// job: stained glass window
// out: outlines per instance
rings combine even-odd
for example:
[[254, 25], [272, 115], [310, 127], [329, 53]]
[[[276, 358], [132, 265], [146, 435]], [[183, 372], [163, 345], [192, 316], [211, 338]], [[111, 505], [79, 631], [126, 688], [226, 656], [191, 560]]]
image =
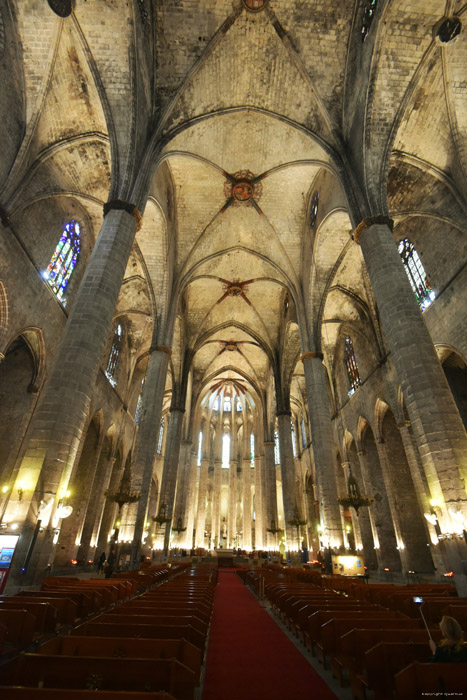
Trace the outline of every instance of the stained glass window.
[[368, 36], [370, 29], [376, 10], [377, 0], [366, 0], [364, 13], [362, 22], [361, 33], [362, 41], [363, 43]]
[[316, 221], [318, 212], [319, 196], [319, 192], [315, 191], [312, 197], [311, 205], [310, 210], [310, 226], [314, 228]]
[[224, 406], [224, 411], [229, 412], [231, 411], [231, 400], [230, 396], [225, 396], [224, 401], [223, 408]]
[[217, 411], [219, 408], [219, 397], [216, 397], [213, 404], [213, 410]]
[[238, 399], [237, 398], [236, 407], [237, 412], [241, 412], [243, 410], [241, 401]]
[[162, 454], [162, 448], [164, 432], [165, 422], [165, 418], [166, 417], [162, 416], [160, 421], [160, 425], [158, 441], [157, 448], [157, 454]]
[[64, 305], [66, 305], [65, 291], [72, 273], [75, 267], [80, 251], [80, 226], [76, 221], [72, 220], [65, 225], [59, 242], [47, 268], [42, 275], [48, 283], [59, 301]]
[[307, 445], [306, 431], [305, 427], [305, 423], [303, 417], [301, 419], [300, 427], [301, 425], [301, 429], [302, 447], [305, 449]]
[[413, 245], [407, 238], [400, 241], [398, 249], [411, 285], [418, 303], [422, 311], [428, 307], [436, 297], [436, 293], [432, 288], [429, 282], [423, 266], [418, 254]]
[[278, 432], [279, 431], [275, 430], [274, 435], [274, 449], [275, 463], [276, 465], [280, 464], [280, 458], [279, 437]]
[[144, 377], [141, 383], [141, 387], [137, 402], [135, 413], [135, 421], [138, 426], [140, 425], [141, 418], [142, 414], [142, 409], [143, 405], [142, 400], [142, 395], [145, 379]]
[[201, 466], [202, 456], [202, 451], [203, 433], [201, 430], [199, 434], [198, 447], [197, 462], [197, 466]]
[[250, 465], [253, 469], [255, 466], [255, 441], [254, 434], [250, 434]]
[[114, 386], [117, 384], [115, 375], [122, 343], [123, 332], [123, 328], [121, 324], [117, 324], [116, 328], [115, 328], [113, 340], [106, 368], [105, 373], [110, 383]]
[[352, 396], [357, 388], [361, 383], [355, 354], [352, 341], [350, 337], [346, 335], [344, 349], [346, 366], [350, 388], [347, 395]]
[[297, 456], [297, 451], [295, 433], [295, 429], [293, 421], [291, 421], [291, 431], [292, 445], [293, 457], [296, 458]]

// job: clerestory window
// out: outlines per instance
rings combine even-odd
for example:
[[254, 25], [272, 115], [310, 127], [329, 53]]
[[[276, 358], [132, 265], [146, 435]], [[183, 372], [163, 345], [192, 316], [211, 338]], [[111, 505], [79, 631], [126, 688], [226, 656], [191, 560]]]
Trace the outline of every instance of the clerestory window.
[[422, 311], [428, 307], [436, 297], [436, 292], [432, 289], [419, 256], [413, 244], [406, 238], [400, 241], [398, 250], [411, 285], [418, 303]]
[[114, 335], [111, 348], [109, 355], [105, 373], [112, 386], [116, 386], [116, 371], [122, 345], [123, 332], [123, 328], [121, 324], [117, 324], [114, 331]]
[[81, 243], [80, 236], [80, 227], [77, 221], [72, 220], [65, 224], [60, 240], [57, 245], [47, 268], [43, 273], [43, 277], [48, 283], [58, 300], [65, 306], [66, 304], [66, 289], [72, 273], [76, 265], [79, 256]]
[[349, 385], [348, 396], [352, 396], [357, 388], [361, 383], [356, 357], [354, 352], [352, 339], [348, 336], [345, 337], [344, 352], [345, 361]]

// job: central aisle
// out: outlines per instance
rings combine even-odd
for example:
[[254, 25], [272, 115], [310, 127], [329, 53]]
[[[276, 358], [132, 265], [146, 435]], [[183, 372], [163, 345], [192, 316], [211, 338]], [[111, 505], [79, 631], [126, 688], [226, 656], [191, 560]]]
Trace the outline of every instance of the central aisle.
[[202, 700], [337, 700], [326, 684], [263, 608], [235, 573], [220, 572], [214, 602]]

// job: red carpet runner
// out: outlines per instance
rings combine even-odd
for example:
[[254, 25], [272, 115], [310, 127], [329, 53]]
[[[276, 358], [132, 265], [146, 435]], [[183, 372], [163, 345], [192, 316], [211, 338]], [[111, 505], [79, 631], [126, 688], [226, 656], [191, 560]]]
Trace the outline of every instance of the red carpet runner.
[[244, 585], [236, 574], [220, 572], [215, 597], [208, 651], [202, 700], [337, 700], [334, 694], [268, 614], [262, 609], [254, 596]]

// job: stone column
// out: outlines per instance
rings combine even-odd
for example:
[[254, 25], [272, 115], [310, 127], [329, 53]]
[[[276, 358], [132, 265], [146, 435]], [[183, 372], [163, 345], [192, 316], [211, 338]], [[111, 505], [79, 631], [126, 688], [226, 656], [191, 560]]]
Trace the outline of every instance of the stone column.
[[138, 502], [133, 506], [135, 521], [132, 549], [131, 553], [133, 566], [139, 567], [139, 557], [142, 538], [148, 513], [147, 513], [154, 467], [154, 462], [159, 434], [164, 393], [171, 350], [167, 346], [153, 344], [150, 348], [150, 353], [142, 395], [142, 410], [133, 453], [132, 466], [133, 475], [132, 490], [140, 492], [141, 496]]
[[187, 522], [187, 501], [191, 464], [191, 449], [192, 445], [191, 440], [182, 440], [180, 451], [179, 465], [180, 463], [177, 485], [174, 513], [172, 524], [172, 530], [180, 525], [185, 529], [184, 531], [177, 534], [176, 546], [180, 548], [185, 538]]
[[295, 484], [295, 468], [293, 455], [291, 429], [291, 416], [290, 412], [282, 412], [277, 414], [280, 457], [280, 465], [285, 524], [286, 544], [288, 551], [298, 547], [297, 534], [297, 529], [294, 525], [290, 525], [290, 521], [292, 521], [299, 515], [296, 501]]
[[205, 547], [205, 541], [206, 517], [208, 490], [208, 485], [209, 469], [211, 445], [212, 437], [210, 429], [210, 423], [206, 422], [204, 429], [200, 475], [198, 493], [198, 502], [196, 524], [196, 541], [195, 545], [198, 547]]
[[375, 465], [374, 461], [379, 459], [375, 443], [373, 443], [372, 450], [374, 454], [370, 454], [370, 463], [373, 462], [371, 470], [368, 461], [368, 454], [364, 449], [357, 452], [360, 465], [364, 490], [367, 496], [374, 496], [375, 500], [369, 509], [374, 541], [380, 567], [396, 571], [401, 571], [401, 562], [399, 553], [397, 549], [397, 540], [381, 467], [379, 461]]
[[255, 439], [254, 473], [255, 481], [255, 550], [263, 550], [264, 546], [263, 535], [263, 504], [262, 500], [263, 498], [262, 477], [261, 473], [262, 469], [262, 462], [261, 457], [257, 454], [256, 441]]
[[[266, 529], [278, 529], [277, 495], [276, 490], [276, 471], [274, 453], [274, 441], [264, 441], [264, 448], [265, 479], [266, 487]], [[267, 532], [267, 537], [269, 548], [277, 550], [277, 534]]]
[[214, 470], [213, 481], [212, 504], [211, 536], [213, 543], [213, 547], [217, 549], [222, 540], [220, 542], [220, 508], [222, 480], [222, 461], [223, 441], [224, 429], [220, 416], [217, 423], [214, 445]]
[[195, 520], [196, 494], [196, 488], [200, 475], [200, 469], [197, 464], [198, 458], [197, 452], [191, 452], [189, 459], [189, 467], [188, 482], [185, 507], [186, 530], [185, 537], [185, 546], [189, 551], [193, 546], [193, 539]]
[[233, 419], [232, 433], [231, 434], [229, 480], [228, 518], [228, 534], [227, 545], [228, 549], [233, 547], [236, 533], [236, 501], [237, 479], [237, 463], [238, 441], [238, 435], [236, 423]]
[[301, 356], [303, 363], [309, 412], [313, 455], [314, 457], [316, 482], [320, 513], [323, 540], [333, 546], [338, 547], [343, 544], [337, 489], [334, 474], [334, 464], [333, 439], [327, 381], [324, 367], [322, 363], [323, 355], [319, 352], [310, 351]]
[[[97, 541], [97, 551], [105, 551], [109, 555], [109, 536], [114, 528], [115, 521], [118, 508], [116, 504], [108, 499], [103, 495], [101, 517], [100, 523], [96, 533]], [[119, 465], [114, 469], [115, 457], [109, 460], [110, 471], [108, 478], [108, 489], [109, 493], [114, 493], [120, 485], [124, 469], [124, 465]]]
[[174, 506], [179, 465], [180, 450], [184, 415], [185, 411], [184, 408], [176, 407], [170, 409], [170, 415], [167, 438], [159, 500], [159, 514], [165, 513], [167, 518], [172, 519], [165, 525], [164, 548], [164, 553], [168, 553], [171, 531], [173, 523]]
[[88, 263], [59, 344], [53, 368], [42, 392], [31, 425], [28, 446], [17, 476], [17, 484], [26, 483], [28, 487], [21, 500], [11, 499], [6, 513], [15, 511], [15, 518], [24, 524], [9, 579], [10, 586], [40, 581], [54, 549], [48, 526], [37, 538], [34, 553], [26, 573], [20, 572], [34, 536], [37, 511], [34, 501], [39, 501], [44, 487], [55, 496], [55, 504], [46, 522], [42, 520], [43, 527], [57, 521], [56, 510], [61, 492], [66, 490], [89, 414], [94, 387], [112, 326], [114, 312], [123, 277], [140, 218], [135, 206], [120, 202], [111, 202], [106, 205], [104, 222]]
[[250, 438], [246, 420], [244, 416], [243, 431], [243, 446], [242, 475], [243, 497], [243, 548], [248, 551], [252, 549], [252, 520], [251, 513], [252, 509], [251, 505], [251, 478], [250, 473], [251, 469], [250, 464]]
[[[417, 500], [421, 513], [432, 514], [433, 509], [428, 496], [428, 488], [424, 472], [421, 470], [418, 457], [410, 431], [410, 422], [404, 422], [396, 426], [400, 434], [410, 472], [412, 477]], [[424, 518], [423, 519], [427, 534], [427, 540], [430, 544], [430, 550], [435, 569], [441, 570], [443, 566], [441, 554], [437, 546], [438, 539], [435, 525]]]
[[[109, 482], [115, 458], [106, 458], [102, 467], [99, 465], [93, 482], [91, 491], [92, 495], [89, 501], [86, 513], [86, 516], [81, 537], [81, 542], [77, 556], [77, 561], [87, 561], [90, 554], [91, 541], [93, 534], [97, 537], [101, 524], [96, 522], [102, 518], [106, 499], [104, 493]], [[99, 554], [96, 542], [93, 554]]]
[[[467, 500], [465, 486], [467, 475], [467, 436], [454, 400], [399, 255], [392, 233], [392, 222], [382, 215], [363, 220], [354, 231], [354, 240], [360, 244], [380, 316], [383, 330], [397, 372], [432, 498], [440, 502], [440, 525], [443, 532], [454, 532], [457, 524], [451, 513], [461, 511], [467, 520]], [[461, 547], [463, 555], [446, 550], [446, 563], [455, 573], [457, 586], [467, 593], [467, 578], [462, 568], [461, 556], [465, 556], [465, 542]]]

